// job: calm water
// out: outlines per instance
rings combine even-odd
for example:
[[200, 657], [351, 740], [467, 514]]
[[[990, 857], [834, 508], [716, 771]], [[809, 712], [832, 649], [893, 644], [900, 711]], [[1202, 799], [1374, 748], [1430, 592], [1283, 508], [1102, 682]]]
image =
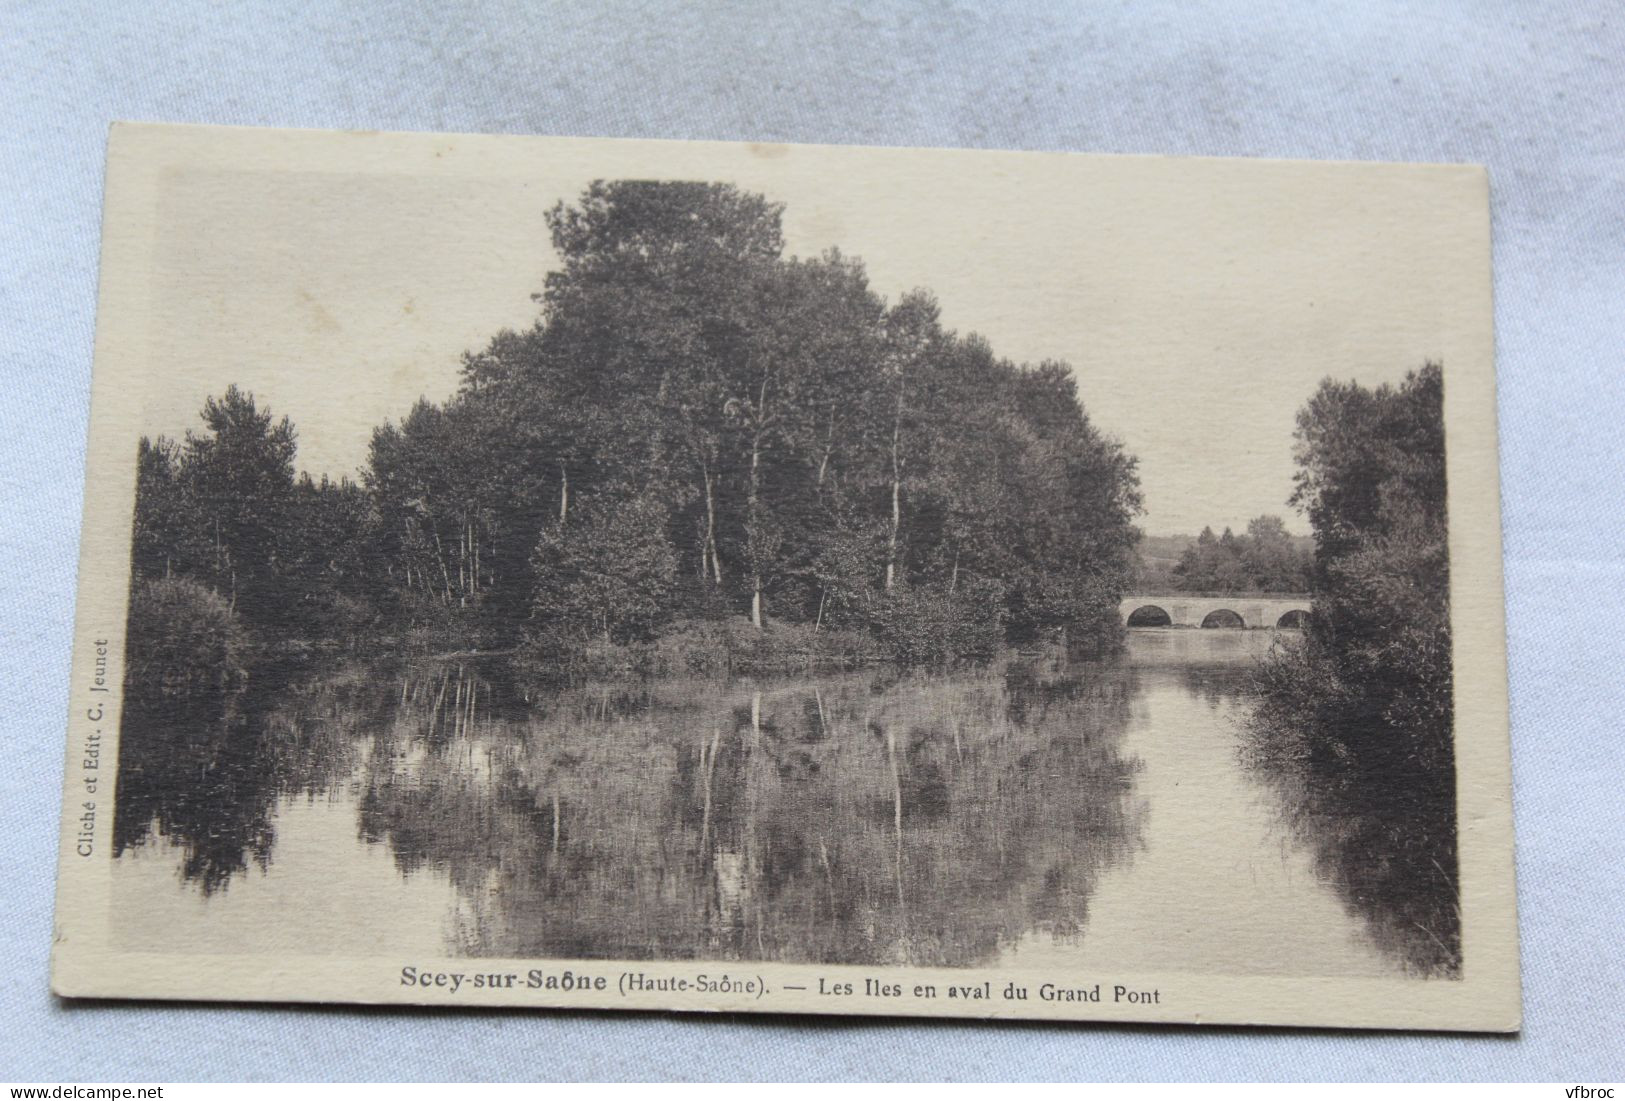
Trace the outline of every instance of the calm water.
[[645, 685], [562, 689], [527, 686], [495, 659], [284, 676], [262, 671], [226, 715], [127, 705], [113, 894], [124, 941], [129, 948], [254, 953], [418, 953], [577, 958], [718, 958], [962, 966], [996, 964], [1257, 974], [1364, 975], [1415, 970], [1413, 949], [1384, 916], [1387, 900], [1351, 890], [1336, 840], [1349, 826], [1305, 813], [1290, 781], [1245, 762], [1246, 671], [1288, 632], [1132, 630], [1126, 656], [1106, 663], [1021, 662], [951, 675], [871, 671], [794, 679], [668, 680]]

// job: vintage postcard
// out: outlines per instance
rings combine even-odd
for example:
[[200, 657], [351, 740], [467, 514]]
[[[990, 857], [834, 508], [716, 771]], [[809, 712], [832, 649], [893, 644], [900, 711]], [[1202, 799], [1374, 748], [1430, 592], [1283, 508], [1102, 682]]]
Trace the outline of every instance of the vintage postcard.
[[53, 970], [61, 996], [986, 1017], [1508, 1031], [1519, 1027], [1486, 179], [1480, 168], [116, 125], [110, 141]]

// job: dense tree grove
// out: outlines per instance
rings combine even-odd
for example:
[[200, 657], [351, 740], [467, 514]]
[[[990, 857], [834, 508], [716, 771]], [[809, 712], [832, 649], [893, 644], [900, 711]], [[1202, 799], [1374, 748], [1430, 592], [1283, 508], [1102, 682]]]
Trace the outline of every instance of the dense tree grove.
[[1346, 884], [1350, 898], [1403, 897], [1410, 901], [1395, 935], [1425, 933], [1415, 957], [1425, 970], [1453, 971], [1459, 964], [1459, 915], [1456, 910], [1455, 781], [1442, 369], [1432, 364], [1409, 374], [1400, 386], [1367, 387], [1326, 381], [1298, 416], [1295, 503], [1307, 512], [1316, 538], [1313, 614], [1303, 647], [1283, 653], [1261, 671], [1260, 745], [1271, 758], [1292, 762], [1307, 775], [1299, 814], [1342, 823], [1336, 830], [1315, 829], [1315, 836], [1339, 838], [1350, 852], [1326, 854], [1328, 866], [1360, 881]]
[[189, 432], [184, 440], [142, 440], [138, 452], [132, 558], [134, 580], [132, 608], [141, 600], [141, 584], [167, 580], [167, 594], [151, 593], [151, 607], [179, 616], [227, 613], [233, 622], [274, 638], [309, 637], [362, 626], [371, 603], [367, 597], [366, 543], [371, 537], [372, 502], [358, 483], [294, 476], [295, 433], [286, 416], [279, 420], [234, 385], [202, 405], [203, 432]]
[[419, 402], [401, 421], [376, 428], [360, 484], [294, 478], [294, 429], [234, 388], [204, 407], [205, 433], [142, 444], [133, 561], [138, 581], [185, 576], [217, 593], [252, 630], [305, 639], [422, 634], [484, 646], [524, 642], [554, 655], [643, 643], [695, 620], [747, 619], [754, 629], [797, 624], [812, 638], [839, 631], [912, 639], [909, 656], [945, 656], [986, 647], [986, 624], [999, 636], [1098, 638], [1115, 628], [1115, 601], [1131, 570], [1139, 494], [1133, 459], [1088, 422], [1066, 364], [1017, 365], [998, 357], [985, 340], [949, 331], [931, 294], [917, 290], [888, 303], [870, 288], [861, 262], [833, 250], [814, 259], [784, 257], [779, 206], [725, 184], [621, 181], [597, 183], [548, 215], [557, 264], [538, 297], [542, 316], [527, 332], [503, 332], [463, 361], [459, 391], [445, 403]]
[[1250, 521], [1245, 534], [1237, 536], [1227, 526], [1221, 535], [1215, 536], [1211, 528], [1204, 528], [1194, 544], [1186, 549], [1171, 573], [1171, 581], [1180, 591], [1231, 593], [1300, 593], [1308, 590], [1312, 565], [1311, 556], [1301, 551], [1279, 516], [1261, 515]]

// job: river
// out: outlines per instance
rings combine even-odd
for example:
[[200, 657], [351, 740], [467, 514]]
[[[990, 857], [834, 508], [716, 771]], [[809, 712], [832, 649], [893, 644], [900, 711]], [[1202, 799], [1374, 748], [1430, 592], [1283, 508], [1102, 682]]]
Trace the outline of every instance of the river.
[[422, 954], [548, 958], [688, 958], [1162, 972], [1347, 976], [1405, 974], [1413, 956], [1369, 893], [1354, 898], [1331, 835], [1347, 825], [1301, 814], [1290, 783], [1246, 755], [1247, 670], [1288, 631], [1131, 629], [1123, 655], [1103, 662], [1024, 657], [952, 674], [871, 670], [794, 678], [683, 680], [560, 689], [525, 683], [497, 658], [261, 677], [226, 713], [184, 714], [132, 700], [124, 722], [113, 890], [119, 940], [126, 949], [259, 954]]

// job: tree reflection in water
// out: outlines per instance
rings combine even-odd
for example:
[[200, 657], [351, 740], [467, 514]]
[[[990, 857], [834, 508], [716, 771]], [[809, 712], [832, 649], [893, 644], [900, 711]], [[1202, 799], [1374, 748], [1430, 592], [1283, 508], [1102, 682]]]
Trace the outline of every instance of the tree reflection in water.
[[1415, 790], [1414, 776], [1373, 766], [1351, 771], [1340, 764], [1306, 759], [1288, 763], [1273, 761], [1257, 769], [1279, 797], [1282, 821], [1293, 837], [1311, 849], [1319, 878], [1334, 885], [1346, 908], [1362, 919], [1376, 947], [1412, 974], [1459, 978], [1461, 962], [1460, 915], [1457, 902], [1454, 803]]
[[[1250, 740], [1242, 752], [1245, 765], [1274, 793], [1283, 829], [1312, 853], [1317, 876], [1334, 887], [1345, 908], [1361, 920], [1375, 946], [1407, 972], [1422, 976], [1459, 978], [1461, 965], [1461, 917], [1458, 898], [1454, 770], [1448, 757], [1443, 768], [1421, 768], [1399, 738], [1384, 738], [1381, 716], [1353, 712], [1317, 719], [1311, 714], [1287, 715], [1280, 706], [1249, 709]], [[1305, 725], [1321, 721], [1331, 729], [1314, 731]]]
[[272, 865], [278, 800], [345, 788], [358, 801], [358, 844], [387, 844], [403, 876], [430, 868], [449, 877], [467, 904], [451, 949], [460, 954], [568, 958], [707, 958], [959, 966], [984, 963], [1033, 930], [1075, 939], [1100, 872], [1131, 855], [1140, 821], [1130, 798], [1136, 764], [1121, 752], [1133, 674], [1122, 668], [1028, 664], [948, 674], [879, 672], [760, 682], [689, 680], [557, 688], [516, 685], [502, 663], [435, 662], [397, 673], [278, 679], [278, 689], [213, 701], [213, 707], [131, 698], [122, 743], [117, 845], [121, 852], [155, 835], [182, 847], [182, 877], [213, 894], [250, 866]]
[[291, 668], [267, 668], [244, 690], [183, 696], [167, 695], [155, 687], [128, 680], [121, 726], [114, 833], [114, 856], [159, 837], [181, 849], [181, 877], [209, 894], [222, 890], [251, 864], [263, 871], [272, 861], [277, 800], [288, 795], [326, 793], [355, 769], [357, 735], [378, 712], [380, 694], [358, 675], [311, 678]]
[[1070, 667], [1032, 662], [948, 674], [877, 672], [760, 681], [672, 680], [565, 688], [519, 684], [503, 662], [426, 662], [406, 669], [258, 670], [248, 690], [202, 702], [130, 692], [123, 725], [115, 841], [119, 853], [161, 840], [177, 847], [180, 877], [207, 897], [227, 889], [236, 876], [274, 866], [278, 819], [296, 799], [334, 799], [335, 812], [356, 814], [355, 846], [386, 845], [401, 876], [444, 875], [461, 896], [449, 950], [457, 954], [565, 958], [701, 958], [959, 966], [989, 963], [1031, 934], [1079, 943], [1099, 878], [1137, 852], [1153, 807], [1135, 789], [1139, 760], [1125, 749], [1132, 700], [1147, 698], [1149, 678], [1177, 676], [1186, 693], [1218, 711], [1245, 716], [1254, 736], [1242, 761], [1284, 830], [1381, 953], [1415, 975], [1459, 974], [1459, 921], [1454, 894], [1454, 825], [1447, 791], [1417, 790], [1437, 780], [1367, 748], [1356, 763], [1279, 751], [1318, 740], [1263, 731], [1248, 690], [1257, 648], [1184, 650], [1152, 639], [1129, 662]]
[[[409, 683], [400, 719], [373, 746], [362, 804], [362, 832], [389, 840], [404, 871], [431, 864], [448, 872], [475, 914], [460, 949], [472, 954], [575, 958], [723, 958], [958, 966], [983, 962], [1033, 928], [1075, 935], [1099, 871], [1130, 852], [1132, 765], [1119, 754], [1126, 698], [1121, 674], [1084, 678], [1020, 668], [1009, 674], [859, 674], [789, 682], [660, 681], [636, 688], [599, 686], [536, 693], [526, 715], [502, 717], [482, 709], [492, 685], [466, 667], [437, 674], [452, 687]], [[463, 710], [437, 721], [447, 699]]]
[[[1187, 694], [1215, 708], [1230, 700], [1244, 700], [1244, 737], [1239, 757], [1249, 774], [1268, 791], [1280, 827], [1312, 856], [1316, 877], [1333, 888], [1345, 909], [1358, 919], [1374, 945], [1403, 970], [1423, 976], [1457, 977], [1460, 969], [1460, 916], [1457, 906], [1453, 772], [1442, 776], [1421, 769], [1400, 753], [1389, 753], [1365, 731], [1381, 727], [1369, 716], [1349, 715], [1342, 718], [1340, 737], [1363, 746], [1359, 753], [1321, 754], [1304, 748], [1330, 741], [1305, 734], [1305, 717], [1253, 706], [1255, 666], [1231, 664], [1188, 664], [1178, 670]], [[1280, 636], [1277, 646], [1301, 645], [1294, 636]]]

